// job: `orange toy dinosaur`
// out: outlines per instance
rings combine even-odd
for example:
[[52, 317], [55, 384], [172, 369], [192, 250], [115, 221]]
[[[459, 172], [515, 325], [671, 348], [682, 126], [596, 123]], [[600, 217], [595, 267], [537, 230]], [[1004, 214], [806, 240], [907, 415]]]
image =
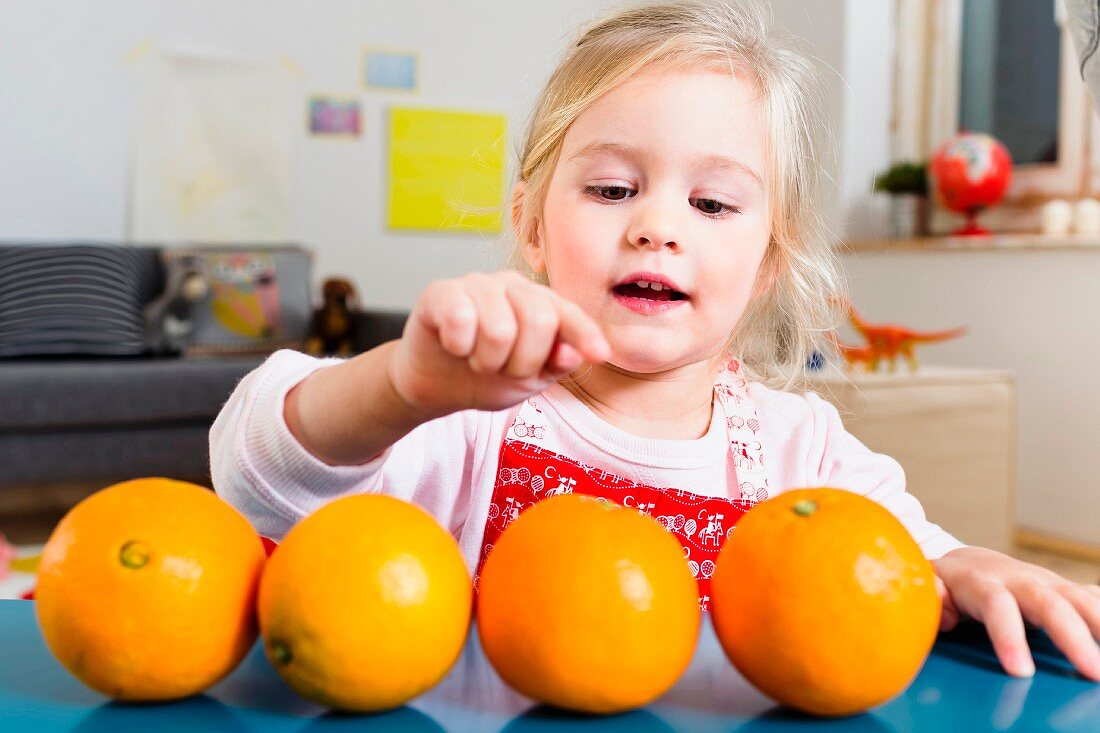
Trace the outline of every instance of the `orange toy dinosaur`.
[[871, 372], [876, 371], [880, 358], [872, 347], [868, 345], [858, 346], [847, 345], [840, 342], [835, 331], [828, 332], [828, 338], [836, 350], [843, 358], [848, 368], [853, 369], [859, 364], [865, 365], [865, 370]]
[[890, 373], [896, 370], [896, 359], [900, 355], [906, 359], [913, 371], [919, 367], [913, 349], [916, 344], [940, 342], [960, 336], [966, 332], [964, 327], [934, 332], [919, 332], [901, 326], [890, 324], [870, 324], [862, 320], [849, 302], [843, 301], [839, 304], [844, 308], [853, 327], [863, 335], [867, 342], [866, 346], [851, 346], [840, 343], [835, 333], [830, 334], [830, 339], [844, 358], [849, 368], [853, 368], [858, 364], [864, 364], [868, 371], [876, 371], [880, 360], [887, 359]]

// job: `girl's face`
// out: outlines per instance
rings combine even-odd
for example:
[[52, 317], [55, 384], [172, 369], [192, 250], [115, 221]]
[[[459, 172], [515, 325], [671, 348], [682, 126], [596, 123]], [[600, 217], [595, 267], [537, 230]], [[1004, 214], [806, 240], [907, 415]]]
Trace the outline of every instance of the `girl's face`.
[[750, 83], [728, 72], [682, 71], [665, 68], [641, 73], [604, 96], [578, 117], [565, 135], [559, 159], [550, 181], [536, 241], [526, 246], [527, 259], [536, 272], [547, 272], [551, 287], [580, 306], [601, 325], [613, 349], [611, 363], [630, 372], [651, 373], [712, 359], [720, 350], [745, 309], [770, 238], [770, 223], [764, 185], [765, 141], [763, 106]]

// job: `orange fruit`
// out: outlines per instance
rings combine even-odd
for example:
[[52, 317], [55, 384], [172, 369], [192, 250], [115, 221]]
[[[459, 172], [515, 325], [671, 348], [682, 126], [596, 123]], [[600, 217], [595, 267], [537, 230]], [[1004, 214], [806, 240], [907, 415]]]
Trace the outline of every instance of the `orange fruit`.
[[742, 517], [720, 553], [712, 580], [711, 620], [726, 653], [738, 670], [759, 690], [784, 705], [820, 716], [850, 715], [887, 701], [905, 689], [919, 671], [933, 644], [939, 624], [940, 606], [932, 567], [903, 525], [886, 508], [860, 495], [839, 488], [792, 490], [763, 502]]
[[270, 557], [260, 585], [258, 605], [260, 628], [269, 661], [292, 689], [309, 700], [345, 711], [369, 712], [394, 708], [436, 685], [445, 675], [462, 652], [470, 622], [473, 593], [469, 574], [454, 539], [424, 509], [385, 495], [354, 495], [333, 501], [297, 523]]
[[247, 520], [207, 488], [164, 478], [142, 478], [107, 487], [79, 502], [57, 525], [44, 547], [37, 579], [36, 612], [41, 631], [51, 652], [72, 674], [93, 689], [116, 699], [139, 701], [176, 699], [199, 693], [233, 670], [256, 640], [255, 595], [265, 559], [262, 544]]
[[525, 511], [507, 527], [485, 562], [479, 578], [477, 627], [485, 654], [504, 681], [520, 693], [555, 706], [589, 713], [612, 713], [643, 706], [667, 691], [685, 670], [695, 651], [701, 616], [696, 583], [686, 563], [681, 544], [652, 518], [613, 503], [580, 495], [560, 495], [544, 500]]

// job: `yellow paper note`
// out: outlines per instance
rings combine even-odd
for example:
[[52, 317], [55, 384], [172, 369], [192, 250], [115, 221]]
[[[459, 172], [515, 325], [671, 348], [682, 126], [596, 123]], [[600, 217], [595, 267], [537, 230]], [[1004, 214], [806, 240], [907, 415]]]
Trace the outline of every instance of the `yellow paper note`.
[[503, 115], [449, 111], [395, 108], [390, 113], [390, 194], [388, 224], [390, 228], [403, 229], [497, 232], [501, 229], [504, 191], [504, 164], [506, 121]]

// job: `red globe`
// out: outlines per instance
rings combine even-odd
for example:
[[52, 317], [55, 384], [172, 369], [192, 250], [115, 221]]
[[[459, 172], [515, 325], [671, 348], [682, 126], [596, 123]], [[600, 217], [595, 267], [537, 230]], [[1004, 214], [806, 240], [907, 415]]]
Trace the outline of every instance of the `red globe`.
[[982, 133], [964, 132], [944, 142], [933, 154], [928, 170], [931, 187], [941, 205], [952, 211], [967, 214], [969, 223], [955, 234], [985, 234], [989, 232], [977, 226], [975, 219], [977, 212], [1001, 201], [1011, 181], [1012, 160], [1007, 148], [994, 137]]

